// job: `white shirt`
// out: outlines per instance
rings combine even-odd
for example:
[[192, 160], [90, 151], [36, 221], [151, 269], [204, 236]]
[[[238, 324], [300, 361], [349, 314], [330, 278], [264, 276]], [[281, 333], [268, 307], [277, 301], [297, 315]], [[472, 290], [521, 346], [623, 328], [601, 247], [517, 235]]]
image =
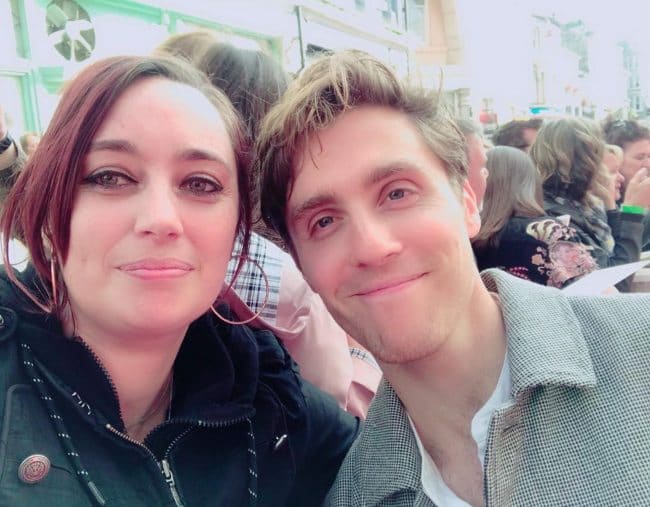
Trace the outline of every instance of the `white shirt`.
[[[480, 408], [473, 418], [471, 425], [471, 434], [478, 447], [478, 457], [483, 467], [489, 424], [494, 411], [510, 403], [511, 399], [511, 379], [508, 358], [506, 353], [501, 373], [494, 391], [483, 407]], [[470, 507], [470, 505], [456, 495], [444, 482], [433, 460], [424, 447], [413, 423], [409, 415], [409, 420], [416, 439], [419, 451], [422, 458], [421, 479], [423, 490], [428, 497], [439, 507]]]

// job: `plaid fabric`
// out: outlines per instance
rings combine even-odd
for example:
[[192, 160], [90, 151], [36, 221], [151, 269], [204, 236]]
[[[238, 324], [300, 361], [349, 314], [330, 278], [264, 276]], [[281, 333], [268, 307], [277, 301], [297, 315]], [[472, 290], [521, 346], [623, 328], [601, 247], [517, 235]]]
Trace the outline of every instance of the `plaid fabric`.
[[[499, 293], [507, 331], [514, 404], [494, 413], [490, 424], [485, 458], [486, 506], [623, 506], [650, 505], [650, 296], [641, 294], [594, 297], [566, 296], [559, 291], [523, 281], [497, 270], [482, 272], [483, 281], [489, 289]], [[388, 383], [383, 382], [370, 408], [364, 429], [345, 460], [326, 504], [332, 506], [432, 506], [432, 502], [422, 492], [420, 480], [421, 460], [403, 406]]]
[[[266, 295], [266, 283], [259, 268], [263, 269], [267, 277], [269, 285], [268, 299], [265, 306], [260, 315], [265, 321], [272, 325], [276, 324], [282, 267], [289, 255], [273, 244], [253, 232], [251, 236], [248, 258], [257, 262], [259, 266], [249, 260], [243, 266], [233, 285], [233, 289], [252, 311], [256, 313], [262, 309]], [[229, 284], [234, 275], [241, 250], [241, 244], [238, 240], [233, 251], [233, 257], [228, 266], [225, 283]]]
[[356, 358], [361, 360], [375, 368], [380, 369], [379, 365], [375, 359], [368, 351], [355, 347], [350, 347], [350, 354], [352, 358]]

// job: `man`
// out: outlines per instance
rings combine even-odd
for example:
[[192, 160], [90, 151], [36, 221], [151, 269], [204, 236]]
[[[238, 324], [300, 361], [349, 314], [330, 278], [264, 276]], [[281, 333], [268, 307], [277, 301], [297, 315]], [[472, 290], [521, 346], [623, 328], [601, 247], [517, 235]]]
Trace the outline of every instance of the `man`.
[[469, 240], [480, 227], [477, 204], [468, 183], [464, 138], [431, 96], [407, 90], [384, 64], [360, 52], [345, 52], [326, 57], [304, 71], [265, 120], [258, 138], [257, 158], [262, 174], [262, 211], [267, 223], [282, 235], [306, 279], [344, 329], [373, 353], [383, 370], [384, 379], [370, 409], [364, 430], [348, 455], [328, 500], [332, 506], [531, 505], [638, 505], [650, 503], [650, 368], [650, 298], [643, 296], [574, 299], [495, 270], [478, 274]]
[[502, 145], [514, 147], [529, 153], [530, 148], [536, 139], [537, 133], [542, 126], [543, 120], [539, 118], [532, 118], [527, 120], [513, 120], [503, 125], [493, 134], [492, 139], [495, 146]]

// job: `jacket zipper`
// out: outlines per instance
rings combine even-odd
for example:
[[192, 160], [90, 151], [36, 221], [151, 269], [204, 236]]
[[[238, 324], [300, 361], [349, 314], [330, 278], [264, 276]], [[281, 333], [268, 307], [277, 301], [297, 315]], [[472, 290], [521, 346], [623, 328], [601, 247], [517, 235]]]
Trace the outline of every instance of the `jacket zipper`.
[[176, 487], [174, 478], [169, 462], [164, 458], [159, 465], [163, 473], [164, 478], [170, 489], [173, 498], [175, 502], [177, 507], [183, 507], [183, 505], [177, 490]]
[[[179, 441], [190, 433], [195, 428], [188, 428], [180, 434], [170, 443], [165, 452], [162, 460], [159, 462], [155, 455], [147, 446], [124, 433], [118, 430], [108, 422], [105, 426], [109, 431], [123, 439], [145, 450], [145, 451], [159, 467], [166, 483], [177, 507], [185, 507], [176, 487], [175, 479], [168, 459], [172, 449]], [[214, 428], [225, 427], [245, 421], [249, 415], [224, 421], [211, 423], [203, 421], [187, 420], [174, 420], [174, 424], [181, 423], [196, 425], [200, 427]], [[169, 424], [169, 422], [165, 422], [160, 425], [156, 428]]]
[[[158, 466], [162, 473], [165, 482], [169, 487], [171, 495], [177, 507], [185, 507], [176, 488], [175, 481], [170, 465], [166, 458], [159, 462], [153, 452], [146, 446], [140, 442], [130, 437], [126, 434], [121, 432], [115, 428], [110, 423], [106, 423], [106, 428], [123, 439], [145, 450], [146, 452]], [[175, 439], [166, 451], [166, 456], [169, 452], [171, 447], [178, 439]]]

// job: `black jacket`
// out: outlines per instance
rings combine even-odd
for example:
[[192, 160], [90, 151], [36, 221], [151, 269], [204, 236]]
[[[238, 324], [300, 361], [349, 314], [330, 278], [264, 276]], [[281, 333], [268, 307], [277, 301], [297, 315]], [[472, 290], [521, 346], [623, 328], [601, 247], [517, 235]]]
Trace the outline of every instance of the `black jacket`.
[[[117, 506], [301, 506], [320, 505], [347, 451], [358, 431], [358, 421], [340, 410], [334, 400], [298, 377], [294, 363], [271, 333], [240, 326], [224, 325], [208, 314], [191, 324], [174, 365], [174, 390], [171, 419], [154, 429], [143, 445], [126, 438], [114, 386], [94, 354], [82, 341], [64, 338], [57, 319], [23, 309], [26, 303], [2, 273], [0, 280], [0, 402], [0, 506], [83, 506], [98, 505]], [[19, 477], [19, 468], [25, 457], [44, 454], [52, 464], [48, 474], [35, 484], [25, 484]]]
[[[570, 225], [576, 232], [581, 243], [592, 246], [591, 253], [596, 260], [600, 268], [605, 268], [632, 262], [638, 261], [640, 257], [643, 228], [643, 216], [635, 214], [622, 212], [618, 210], [607, 210], [605, 219], [610, 228], [614, 243], [613, 251], [608, 253], [592, 232], [589, 225], [581, 212], [569, 203], [561, 204], [555, 202], [545, 194], [544, 207], [547, 214], [555, 217], [570, 215]], [[631, 276], [615, 285], [621, 292], [629, 292], [632, 284], [632, 277]]]
[[503, 228], [492, 238], [492, 242], [479, 245], [473, 245], [478, 267], [480, 271], [490, 268], [500, 268], [518, 277], [540, 284], [560, 288], [564, 287], [582, 276], [598, 268], [596, 261], [592, 256], [588, 246], [581, 243], [574, 229], [551, 217], [542, 216], [540, 217], [511, 217]]

